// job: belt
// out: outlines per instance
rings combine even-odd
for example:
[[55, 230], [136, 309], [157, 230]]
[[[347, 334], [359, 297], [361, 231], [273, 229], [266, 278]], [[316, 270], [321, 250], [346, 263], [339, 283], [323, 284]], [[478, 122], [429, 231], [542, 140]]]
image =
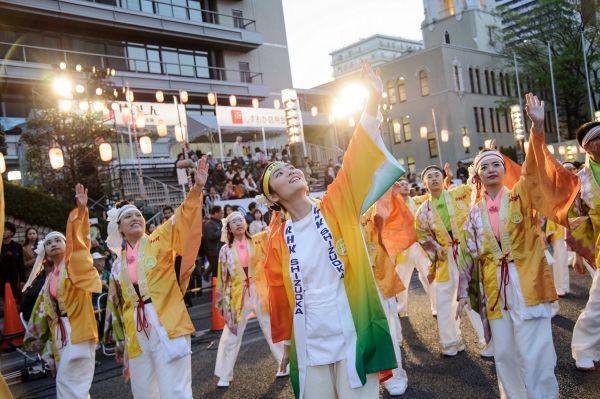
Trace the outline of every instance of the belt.
[[508, 285], [510, 281], [509, 271], [508, 264], [513, 261], [508, 259], [509, 255], [508, 253], [501, 258], [500, 257], [498, 267], [502, 268], [501, 269], [500, 282], [499, 281], [498, 292], [495, 302], [491, 309], [493, 311], [497, 305], [500, 299], [502, 293], [504, 293], [504, 310], [508, 310], [507, 300], [507, 296], [506, 294]]
[[136, 309], [137, 311], [137, 318], [136, 329], [138, 333], [143, 331], [147, 338], [149, 338], [149, 333], [148, 331], [150, 327], [149, 323], [146, 317], [145, 306], [147, 304], [152, 303], [152, 300], [149, 298], [145, 300], [141, 298], [139, 298], [137, 303], [138, 305]]

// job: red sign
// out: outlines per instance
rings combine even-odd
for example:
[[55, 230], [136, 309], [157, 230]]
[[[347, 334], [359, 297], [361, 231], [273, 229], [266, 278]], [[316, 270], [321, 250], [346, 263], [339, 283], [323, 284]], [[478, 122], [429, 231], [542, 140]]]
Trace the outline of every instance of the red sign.
[[240, 110], [231, 110], [231, 115], [232, 123], [235, 124], [243, 124], [243, 120], [242, 111]]

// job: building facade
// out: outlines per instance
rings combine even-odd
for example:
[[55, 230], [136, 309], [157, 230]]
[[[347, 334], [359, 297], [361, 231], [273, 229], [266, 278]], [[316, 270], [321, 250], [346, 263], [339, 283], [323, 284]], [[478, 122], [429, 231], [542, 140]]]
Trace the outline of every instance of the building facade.
[[423, 48], [423, 44], [421, 41], [386, 35], [376, 34], [334, 51], [330, 53], [333, 70], [333, 77], [337, 78], [360, 70], [361, 66], [361, 60], [366, 59], [374, 66], [378, 66], [406, 54]]
[[[207, 92], [217, 92], [219, 102], [228, 104], [230, 95], [236, 95], [238, 105], [250, 105], [255, 98], [264, 103], [284, 89], [292, 86], [291, 75], [281, 0], [0, 0], [0, 13], [3, 17], [0, 26], [0, 120], [5, 129], [24, 122], [32, 109], [44, 106], [52, 98], [51, 82], [59, 64], [64, 62], [70, 71], [78, 64], [85, 68], [112, 68], [117, 72], [108, 78], [116, 88], [129, 87], [135, 94], [135, 101], [154, 101], [154, 93], [161, 89], [168, 101], [182, 89], [189, 93], [189, 101], [186, 105], [190, 138], [201, 132], [192, 130], [214, 125], [214, 107], [207, 102]], [[18, 138], [7, 135], [9, 168], [16, 168], [19, 155]]]

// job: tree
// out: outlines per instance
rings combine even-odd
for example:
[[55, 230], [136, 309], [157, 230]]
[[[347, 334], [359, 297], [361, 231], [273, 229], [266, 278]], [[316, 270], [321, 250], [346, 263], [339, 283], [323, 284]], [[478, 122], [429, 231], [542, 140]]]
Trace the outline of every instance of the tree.
[[[99, 155], [98, 147], [102, 140], [110, 141], [115, 135], [114, 130], [101, 123], [93, 113], [83, 114], [68, 112], [60, 112], [53, 108], [38, 111], [36, 116], [28, 121], [27, 125], [29, 130], [22, 135], [22, 140], [27, 144], [26, 157], [28, 164], [28, 172], [31, 178], [35, 179], [44, 190], [65, 201], [72, 201], [72, 190], [76, 183], [80, 183], [88, 188], [90, 198], [100, 198], [111, 191], [110, 180], [103, 176], [103, 164]], [[63, 151], [64, 161], [64, 167], [58, 171], [51, 168], [48, 150], [56, 145]]]
[[[578, 126], [594, 117], [589, 112], [584, 61], [582, 48], [585, 49], [592, 88], [592, 98], [597, 107], [600, 90], [600, 32], [597, 22], [597, 17], [589, 18], [589, 3], [597, 0], [582, 1], [566, 0], [538, 0], [528, 12], [509, 11], [499, 8], [506, 27], [502, 33], [500, 40], [503, 44], [503, 51], [512, 66], [513, 52], [518, 57], [520, 80], [525, 92], [533, 91], [550, 103], [552, 99], [550, 71], [548, 56], [548, 42], [553, 59], [554, 77], [561, 134], [563, 138], [572, 139]], [[582, 31], [585, 39], [582, 44], [581, 35]]]

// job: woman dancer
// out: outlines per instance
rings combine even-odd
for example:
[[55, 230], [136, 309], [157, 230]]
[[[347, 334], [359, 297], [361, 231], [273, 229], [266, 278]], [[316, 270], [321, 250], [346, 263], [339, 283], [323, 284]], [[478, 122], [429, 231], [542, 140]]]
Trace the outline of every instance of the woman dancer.
[[273, 342], [287, 341], [280, 370], [285, 370], [289, 361], [292, 383], [296, 398], [377, 398], [379, 394], [377, 372], [397, 368], [387, 321], [375, 283], [363, 236], [360, 228], [361, 216], [393, 183], [405, 171], [386, 150], [378, 128], [377, 113], [382, 91], [382, 82], [367, 64], [363, 64], [364, 81], [370, 92], [365, 111], [346, 153], [342, 167], [319, 204], [308, 198], [308, 187], [302, 171], [282, 162], [272, 162], [266, 168], [260, 180], [260, 188], [273, 209], [285, 209], [289, 216], [285, 224], [271, 230], [269, 251], [265, 266], [268, 283]]
[[544, 104], [531, 94], [527, 94], [527, 112], [533, 124], [528, 153], [522, 169], [522, 179], [511, 189], [504, 187], [505, 163], [501, 154], [494, 150], [483, 150], [473, 162], [475, 186], [482, 189], [482, 199], [471, 208], [464, 229], [464, 243], [462, 249], [457, 318], [462, 309], [470, 303], [480, 314], [486, 325], [486, 338], [492, 337], [501, 398], [558, 399], [558, 384], [554, 372], [556, 358], [551, 329], [552, 302], [558, 298], [544, 250], [539, 213], [560, 224], [566, 224], [567, 211], [574, 199], [571, 188], [567, 184], [559, 190], [549, 190], [544, 187], [542, 178], [544, 171], [553, 168], [557, 173], [552, 177], [560, 182], [566, 172], [549, 153], [543, 143]]
[[89, 397], [89, 390], [93, 379], [95, 364], [95, 346], [98, 339], [97, 325], [92, 304], [92, 293], [100, 293], [102, 289], [99, 275], [94, 267], [90, 251], [88, 202], [87, 191], [80, 183], [75, 187], [77, 208], [71, 211], [67, 224], [67, 236], [55, 231], [48, 234], [38, 245], [36, 261], [23, 291], [29, 287], [46, 263], [51, 266], [51, 270], [39, 295], [27, 328], [24, 344], [29, 350], [40, 352], [56, 373], [56, 393], [58, 398], [68, 398], [79, 399]]
[[[217, 387], [228, 387], [233, 377], [233, 370], [241, 344], [246, 325], [251, 313], [255, 314], [273, 355], [279, 366], [283, 355], [283, 343], [273, 344], [271, 336], [268, 301], [268, 293], [264, 269], [267, 234], [264, 232], [251, 237], [247, 230], [247, 224], [243, 215], [236, 211], [229, 215], [224, 226], [225, 238], [225, 245], [220, 249], [217, 289], [217, 304], [226, 322], [219, 344], [215, 368], [215, 374], [219, 379]], [[289, 373], [278, 371], [276, 377], [287, 375]]]
[[[124, 340], [132, 391], [135, 398], [149, 399], [156, 398], [191, 398], [191, 345], [190, 336], [195, 330], [182, 298], [192, 272], [202, 236], [202, 190], [208, 174], [208, 167], [203, 157], [195, 170], [195, 183], [184, 201], [175, 211], [175, 215], [161, 225], [149, 236], [145, 234], [145, 221], [140, 211], [132, 204], [122, 203], [109, 212], [107, 245], [120, 259], [113, 266], [112, 276], [116, 276], [118, 289], [110, 289], [109, 308], [113, 310], [112, 316], [114, 327], [113, 332], [117, 339]], [[174, 268], [176, 255], [182, 256], [179, 272]], [[121, 332], [120, 325], [124, 327], [124, 337]]]

